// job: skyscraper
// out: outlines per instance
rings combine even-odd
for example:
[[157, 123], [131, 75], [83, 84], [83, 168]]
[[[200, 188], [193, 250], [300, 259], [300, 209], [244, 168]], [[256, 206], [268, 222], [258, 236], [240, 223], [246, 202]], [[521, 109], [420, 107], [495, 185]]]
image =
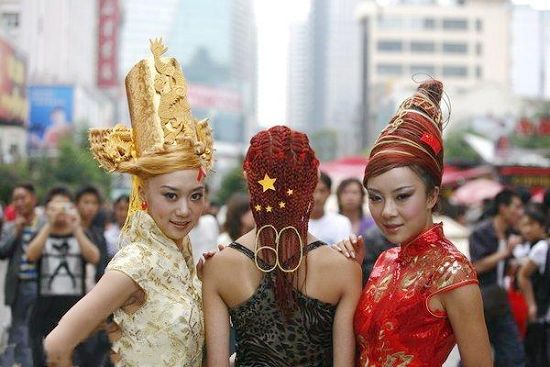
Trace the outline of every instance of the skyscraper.
[[200, 117], [210, 117], [215, 139], [220, 142], [243, 143], [252, 135], [256, 125], [256, 50], [255, 27], [251, 0], [184, 0], [178, 4], [175, 17], [169, 32], [171, 54], [181, 62], [189, 85], [189, 95], [194, 114]]
[[355, 18], [355, 12], [360, 0], [312, 0], [310, 13], [306, 22], [302, 24], [294, 24], [291, 28], [289, 47], [289, 76], [287, 114], [290, 124], [302, 127], [305, 131], [310, 132], [317, 149], [326, 150], [327, 141], [316, 142], [317, 132], [329, 139], [337, 148], [329, 152], [320, 152], [323, 157], [333, 157], [338, 155], [354, 153], [360, 149], [355, 138], [359, 119], [360, 67], [360, 40], [359, 35], [360, 27]]

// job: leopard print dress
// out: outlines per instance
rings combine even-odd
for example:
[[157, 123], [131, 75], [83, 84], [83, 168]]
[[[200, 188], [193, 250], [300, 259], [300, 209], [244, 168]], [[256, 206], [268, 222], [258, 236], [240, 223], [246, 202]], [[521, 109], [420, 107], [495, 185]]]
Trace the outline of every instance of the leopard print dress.
[[[296, 289], [297, 303], [297, 308], [291, 318], [287, 320], [277, 306], [275, 298], [274, 285], [274, 274], [272, 272], [265, 275], [256, 291], [247, 301], [229, 310], [232, 322], [236, 332], [236, 367], [284, 367], [288, 366], [319, 367], [325, 367], [332, 366], [333, 361], [332, 354], [332, 329], [336, 306], [319, 300], [308, 297]], [[254, 253], [249, 249], [233, 241], [229, 246], [234, 249], [241, 252], [254, 261]], [[304, 249], [306, 253], [326, 244], [319, 240], [310, 244]], [[263, 266], [259, 258], [259, 264]]]

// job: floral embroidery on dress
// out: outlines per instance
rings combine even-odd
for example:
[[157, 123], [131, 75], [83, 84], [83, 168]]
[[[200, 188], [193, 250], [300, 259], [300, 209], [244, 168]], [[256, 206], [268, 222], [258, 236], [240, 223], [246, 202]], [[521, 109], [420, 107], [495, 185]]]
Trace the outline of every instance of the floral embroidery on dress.
[[200, 282], [197, 277], [193, 263], [190, 244], [187, 238], [181, 251], [177, 248], [176, 244], [162, 233], [154, 221], [147, 213], [139, 211], [133, 214], [128, 230], [121, 235], [121, 249], [110, 262], [107, 269], [122, 272], [134, 280], [144, 291], [146, 295], [144, 304], [131, 315], [119, 308], [114, 314], [114, 320], [122, 328], [122, 337], [113, 344], [113, 350], [120, 354], [121, 360], [116, 366], [137, 366], [141, 367], [156, 366], [181, 366], [200, 367], [202, 363], [204, 331]]
[[430, 297], [438, 293], [448, 291], [461, 286], [477, 283], [476, 273], [471, 264], [444, 236], [441, 225], [435, 225], [415, 239], [383, 253], [378, 259], [356, 309], [354, 324], [359, 350], [358, 367], [405, 366], [438, 366], [442, 365], [455, 343], [453, 332], [449, 321], [443, 312], [431, 312], [428, 307]]

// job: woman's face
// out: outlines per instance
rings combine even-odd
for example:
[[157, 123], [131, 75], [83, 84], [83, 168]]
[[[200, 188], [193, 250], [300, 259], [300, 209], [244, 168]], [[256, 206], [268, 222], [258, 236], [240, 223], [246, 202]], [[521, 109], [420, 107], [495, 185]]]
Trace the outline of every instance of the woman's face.
[[432, 224], [432, 210], [437, 201], [438, 189], [427, 195], [425, 184], [415, 172], [407, 167], [398, 167], [369, 179], [367, 187], [369, 199], [369, 209], [374, 220], [386, 238], [392, 243], [399, 244], [413, 239]]
[[126, 220], [128, 212], [129, 206], [129, 202], [125, 200], [121, 200], [115, 205], [114, 206], [114, 212], [115, 220], [118, 225], [122, 227], [124, 224]]
[[363, 188], [355, 182], [351, 182], [343, 189], [340, 196], [340, 200], [341, 206], [343, 211], [359, 210], [363, 204], [362, 193]]
[[204, 191], [205, 190], [203, 181], [198, 182], [196, 178], [198, 177], [198, 169], [184, 169], [165, 174], [152, 177], [145, 182], [142, 194], [142, 198], [146, 201], [148, 209], [147, 210], [158, 226], [165, 235], [179, 244], [197, 223], [205, 206]]

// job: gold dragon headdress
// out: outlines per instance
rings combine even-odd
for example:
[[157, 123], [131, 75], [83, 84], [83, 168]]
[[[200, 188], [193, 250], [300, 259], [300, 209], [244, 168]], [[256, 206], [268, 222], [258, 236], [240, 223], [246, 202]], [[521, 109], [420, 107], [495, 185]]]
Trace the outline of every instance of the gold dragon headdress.
[[129, 214], [141, 208], [141, 202], [138, 192], [141, 179], [173, 171], [178, 169], [199, 168], [199, 180], [213, 167], [213, 145], [212, 132], [207, 120], [197, 120], [192, 115], [190, 106], [187, 100], [187, 88], [185, 79], [179, 64], [175, 58], [160, 57], [168, 50], [161, 40], [150, 40], [150, 47], [153, 57], [139, 61], [128, 73], [125, 80], [131, 124], [131, 129], [122, 125], [117, 125], [112, 128], [94, 128], [89, 130], [90, 149], [95, 159], [109, 172], [117, 171], [134, 175]]

